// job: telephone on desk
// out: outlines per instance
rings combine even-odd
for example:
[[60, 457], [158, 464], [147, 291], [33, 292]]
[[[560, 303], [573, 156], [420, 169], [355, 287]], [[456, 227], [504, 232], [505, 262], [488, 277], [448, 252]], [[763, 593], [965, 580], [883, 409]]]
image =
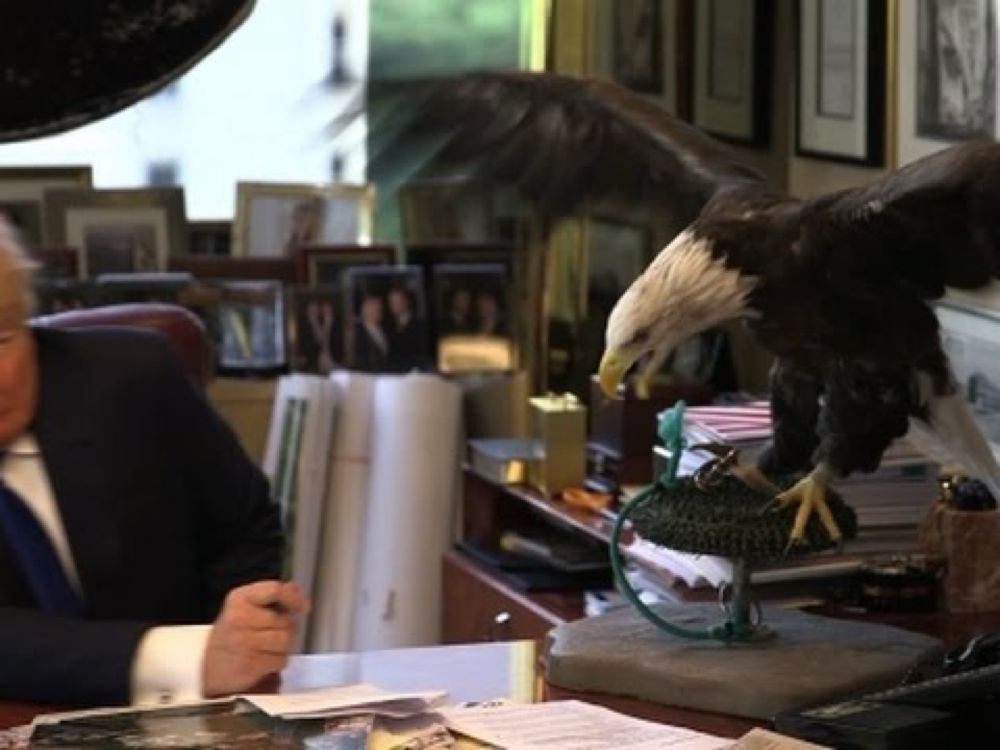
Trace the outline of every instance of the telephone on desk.
[[778, 731], [835, 748], [849, 750], [927, 750], [946, 747], [979, 748], [1000, 747], [1000, 632], [976, 637], [963, 647], [949, 652], [944, 658], [937, 676], [923, 676], [918, 682], [908, 682], [898, 687], [807, 709], [783, 713], [774, 719]]

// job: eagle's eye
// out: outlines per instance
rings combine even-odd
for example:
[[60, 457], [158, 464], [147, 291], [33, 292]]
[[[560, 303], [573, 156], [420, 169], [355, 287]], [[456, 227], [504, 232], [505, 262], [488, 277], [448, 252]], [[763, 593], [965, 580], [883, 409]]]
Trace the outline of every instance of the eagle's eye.
[[627, 346], [640, 346], [648, 342], [650, 335], [650, 330], [646, 326], [637, 330], [628, 341]]

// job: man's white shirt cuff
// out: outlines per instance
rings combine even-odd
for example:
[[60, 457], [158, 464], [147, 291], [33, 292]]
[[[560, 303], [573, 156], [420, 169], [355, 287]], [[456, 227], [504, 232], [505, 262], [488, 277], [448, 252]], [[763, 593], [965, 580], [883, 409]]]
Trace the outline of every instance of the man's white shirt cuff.
[[156, 626], [147, 631], [137, 649], [132, 670], [132, 705], [164, 704], [202, 700], [202, 668], [211, 625]]

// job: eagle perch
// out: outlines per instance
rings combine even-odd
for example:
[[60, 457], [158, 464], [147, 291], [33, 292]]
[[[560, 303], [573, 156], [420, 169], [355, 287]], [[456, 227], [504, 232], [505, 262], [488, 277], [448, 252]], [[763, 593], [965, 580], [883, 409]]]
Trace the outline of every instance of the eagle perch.
[[941, 297], [947, 288], [980, 289], [1000, 274], [1000, 143], [968, 142], [924, 158], [866, 186], [804, 200], [786, 196], [739, 162], [720, 144], [646, 100], [609, 81], [544, 73], [473, 73], [441, 82], [414, 115], [419, 128], [448, 133], [442, 156], [452, 160], [471, 160], [490, 179], [512, 182], [551, 217], [602, 203], [665, 212], [685, 226], [621, 297], [609, 318], [599, 378], [610, 395], [635, 363], [647, 357], [641, 378], [650, 375], [682, 339], [727, 320], [740, 319], [775, 358], [770, 382], [774, 437], [761, 462], [765, 471], [806, 472], [805, 478], [777, 497], [779, 503], [799, 503], [791, 541], [801, 539], [809, 514], [815, 511], [834, 540], [841, 536], [824, 500], [829, 482], [853, 472], [875, 470], [891, 441], [907, 432], [911, 422], [928, 430], [1000, 498], [1000, 467], [956, 388], [930, 302]]

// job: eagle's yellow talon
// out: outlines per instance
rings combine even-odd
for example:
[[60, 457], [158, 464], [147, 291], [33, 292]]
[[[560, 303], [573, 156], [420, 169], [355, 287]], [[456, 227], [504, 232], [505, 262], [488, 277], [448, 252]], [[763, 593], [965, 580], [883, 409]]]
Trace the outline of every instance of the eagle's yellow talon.
[[787, 490], [779, 494], [773, 499], [776, 507], [784, 507], [793, 503], [798, 503], [798, 507], [789, 537], [786, 553], [793, 545], [804, 542], [806, 527], [811, 513], [815, 512], [832, 541], [839, 544], [842, 540], [842, 534], [834, 519], [826, 500], [828, 469], [818, 468]]

